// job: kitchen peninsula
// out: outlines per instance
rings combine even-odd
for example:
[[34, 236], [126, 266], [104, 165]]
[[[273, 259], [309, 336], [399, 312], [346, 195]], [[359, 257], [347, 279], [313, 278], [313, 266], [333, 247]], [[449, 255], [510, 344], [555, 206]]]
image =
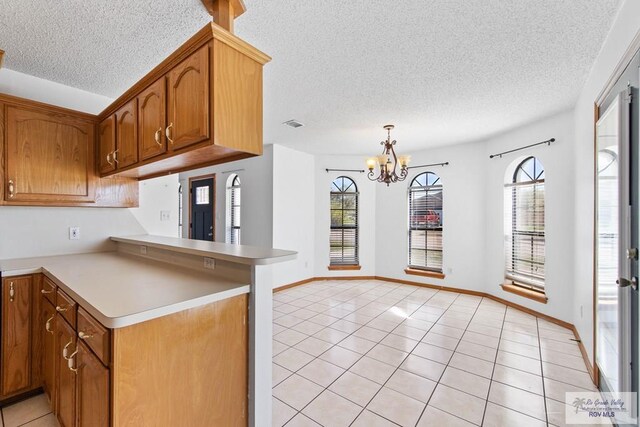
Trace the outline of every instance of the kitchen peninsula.
[[151, 425], [258, 425], [260, 419], [271, 419], [271, 320], [272, 300], [271, 265], [296, 258], [295, 252], [155, 236], [145, 236], [111, 237], [116, 250], [108, 252], [8, 260], [0, 261], [2, 280], [2, 400], [44, 387], [50, 399], [52, 407], [62, 425], [110, 426]]

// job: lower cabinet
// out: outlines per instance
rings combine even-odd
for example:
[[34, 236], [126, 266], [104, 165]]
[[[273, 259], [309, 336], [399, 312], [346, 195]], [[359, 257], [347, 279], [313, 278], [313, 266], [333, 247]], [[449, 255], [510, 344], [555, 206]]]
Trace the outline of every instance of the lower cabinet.
[[43, 347], [42, 358], [43, 390], [49, 395], [51, 404], [51, 410], [55, 408], [56, 395], [55, 394], [55, 370], [56, 366], [55, 362], [56, 348], [55, 334], [56, 326], [56, 310], [49, 300], [43, 294], [42, 299], [42, 314], [40, 319], [42, 324], [41, 331]]
[[62, 427], [71, 427], [76, 425], [76, 383], [77, 373], [75, 365], [76, 349], [76, 335], [73, 329], [60, 314], [56, 314], [56, 321], [56, 377], [57, 383], [55, 412]]
[[77, 366], [77, 380], [76, 384], [77, 390], [77, 400], [76, 404], [77, 416], [77, 426], [94, 427], [108, 427], [110, 407], [109, 388], [110, 384], [109, 371], [83, 342], [79, 342], [75, 359]]

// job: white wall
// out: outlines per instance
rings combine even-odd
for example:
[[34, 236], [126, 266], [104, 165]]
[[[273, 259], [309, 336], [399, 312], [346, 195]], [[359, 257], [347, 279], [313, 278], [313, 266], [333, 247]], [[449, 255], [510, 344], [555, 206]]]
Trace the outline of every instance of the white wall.
[[273, 145], [273, 247], [281, 249], [293, 250], [299, 252], [296, 260], [274, 265], [273, 270], [274, 286], [284, 285], [312, 277], [314, 273], [314, 259], [315, 251], [313, 233], [315, 221], [316, 206], [314, 189], [315, 185], [315, 156], [278, 145]]
[[[139, 184], [139, 208], [131, 208], [131, 212], [144, 229], [150, 234], [173, 237], [178, 237], [179, 231], [178, 232], [179, 182], [179, 175], [173, 174], [152, 179], [141, 181]], [[169, 219], [164, 219], [160, 216], [163, 211], [169, 214]]]
[[[327, 172], [326, 169], [342, 169], [361, 170], [365, 168], [365, 157], [359, 156], [317, 156], [314, 169], [315, 183], [315, 206], [314, 241], [315, 253], [314, 257], [315, 271], [315, 277], [346, 276], [344, 275], [374, 276], [376, 271], [376, 186], [381, 185], [369, 180], [365, 173], [349, 172]], [[340, 176], [347, 176], [356, 182], [359, 194], [358, 204], [359, 212], [358, 221], [359, 231], [359, 262], [362, 270], [338, 271], [328, 271], [329, 262], [330, 206], [330, 200], [331, 182]]]
[[113, 99], [75, 88], [39, 78], [4, 68], [0, 69], [0, 93], [7, 94], [50, 104], [96, 115], [113, 102]]
[[241, 182], [241, 244], [268, 247], [273, 246], [273, 146], [266, 146], [262, 156], [190, 171], [179, 174], [179, 181], [183, 189], [183, 237], [187, 238], [189, 234], [189, 178], [212, 174], [216, 174], [215, 193], [215, 241], [225, 242], [226, 202], [226, 181], [231, 172], [239, 175]]
[[617, 16], [596, 60], [576, 104], [574, 112], [575, 133], [574, 146], [575, 169], [574, 218], [576, 232], [574, 239], [574, 282], [576, 287], [572, 307], [574, 323], [593, 362], [593, 318], [592, 314], [593, 270], [593, 236], [594, 194], [593, 190], [594, 176], [594, 125], [593, 121], [594, 103], [612, 75], [616, 67], [635, 36], [640, 30], [640, 0], [625, 0], [620, 7]]

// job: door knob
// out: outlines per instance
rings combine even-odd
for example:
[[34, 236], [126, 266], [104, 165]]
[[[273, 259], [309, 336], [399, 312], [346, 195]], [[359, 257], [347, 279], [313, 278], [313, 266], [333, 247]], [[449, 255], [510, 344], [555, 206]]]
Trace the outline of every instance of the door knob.
[[637, 260], [638, 258], [638, 249], [636, 248], [628, 248], [626, 252], [627, 258], [631, 260]]
[[630, 286], [632, 289], [637, 290], [638, 288], [638, 280], [636, 277], [632, 277], [631, 280], [630, 280], [623, 278], [619, 278], [616, 282], [620, 288], [625, 288]]

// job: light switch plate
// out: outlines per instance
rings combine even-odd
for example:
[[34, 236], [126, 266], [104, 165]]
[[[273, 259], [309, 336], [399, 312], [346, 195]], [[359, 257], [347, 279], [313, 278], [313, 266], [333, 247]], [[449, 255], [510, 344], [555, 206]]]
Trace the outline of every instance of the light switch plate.
[[215, 259], [206, 257], [204, 257], [204, 268], [207, 269], [211, 269], [211, 270], [215, 269]]
[[80, 228], [78, 227], [69, 227], [69, 240], [80, 240]]

